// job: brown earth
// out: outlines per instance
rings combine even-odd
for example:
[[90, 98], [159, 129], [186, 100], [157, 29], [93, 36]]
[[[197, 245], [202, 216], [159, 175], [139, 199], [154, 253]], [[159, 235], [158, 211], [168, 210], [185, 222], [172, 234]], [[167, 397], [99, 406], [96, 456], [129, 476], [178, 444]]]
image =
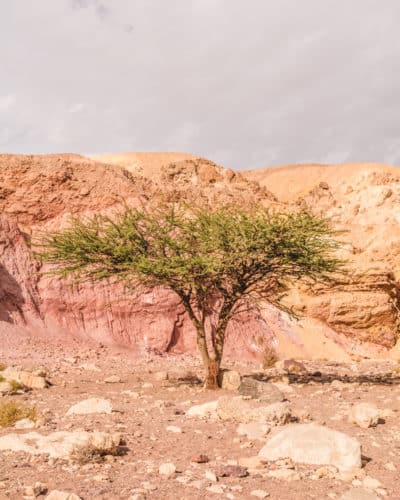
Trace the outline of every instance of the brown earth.
[[394, 167], [376, 164], [353, 164], [334, 166], [308, 165], [291, 166], [246, 172], [233, 172], [197, 156], [175, 153], [137, 153], [131, 154], [98, 156], [93, 160], [77, 155], [56, 155], [34, 156], [0, 155], [0, 207], [2, 211], [0, 249], [1, 280], [0, 295], [0, 328], [6, 329], [4, 322], [22, 326], [34, 334], [64, 338], [80, 338], [129, 347], [137, 352], [195, 352], [195, 341], [193, 329], [174, 295], [166, 290], [156, 289], [138, 297], [130, 297], [122, 287], [107, 283], [75, 285], [43, 275], [32, 253], [30, 242], [44, 230], [65, 226], [71, 216], [118, 209], [124, 201], [134, 205], [147, 205], [161, 200], [215, 204], [236, 202], [243, 206], [260, 203], [281, 209], [307, 207], [330, 216], [338, 229], [347, 231], [341, 237], [345, 243], [341, 252], [349, 261], [350, 276], [335, 288], [308, 291], [298, 286], [287, 299], [303, 317], [298, 323], [266, 304], [261, 313], [231, 323], [226, 355], [260, 360], [269, 349], [275, 349], [279, 355], [306, 358], [348, 359], [352, 357], [399, 357], [398, 333], [399, 325], [400, 228], [399, 224], [400, 172]]

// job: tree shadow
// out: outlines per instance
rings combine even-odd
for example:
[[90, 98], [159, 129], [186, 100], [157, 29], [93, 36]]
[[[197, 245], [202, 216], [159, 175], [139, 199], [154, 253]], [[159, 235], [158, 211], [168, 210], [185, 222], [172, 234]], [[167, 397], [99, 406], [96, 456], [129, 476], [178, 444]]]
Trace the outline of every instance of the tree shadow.
[[[400, 384], [400, 372], [387, 372], [379, 374], [357, 374], [351, 375], [347, 374], [327, 373], [323, 373], [319, 370], [314, 372], [300, 373], [288, 373], [283, 375], [288, 378], [290, 384], [306, 384], [311, 382], [321, 384], [329, 384], [336, 380], [344, 383], [358, 383], [382, 385], [389, 385]], [[257, 374], [251, 377], [261, 381], [270, 382], [278, 380], [282, 376], [261, 374]]]

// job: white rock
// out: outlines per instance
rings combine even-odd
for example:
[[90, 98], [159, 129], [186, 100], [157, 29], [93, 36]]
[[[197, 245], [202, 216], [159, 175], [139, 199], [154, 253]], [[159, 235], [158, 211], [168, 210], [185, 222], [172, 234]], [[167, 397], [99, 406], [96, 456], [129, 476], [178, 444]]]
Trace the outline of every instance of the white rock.
[[261, 499], [267, 498], [270, 495], [264, 490], [254, 490], [252, 491], [251, 491], [250, 495]]
[[160, 371], [155, 373], [154, 374], [154, 379], [158, 381], [165, 381], [169, 379], [169, 375], [168, 372], [164, 371]]
[[205, 478], [213, 482], [217, 482], [218, 480], [215, 474], [211, 471], [207, 470], [205, 473]]
[[103, 413], [110, 414], [112, 411], [112, 407], [111, 402], [105, 399], [97, 398], [91, 398], [82, 401], [74, 405], [67, 411], [66, 415], [80, 415], [96, 413]]
[[24, 434], [7, 434], [0, 437], [0, 450], [3, 451], [7, 450], [17, 452], [24, 452], [35, 455], [46, 454], [53, 458], [68, 458], [71, 453], [77, 448], [91, 445], [105, 452], [114, 450], [119, 445], [121, 438], [119, 434], [111, 434], [103, 432], [96, 432], [76, 431], [74, 432], [60, 431], [45, 436], [36, 432], [32, 432]]
[[379, 496], [372, 492], [361, 488], [353, 488], [344, 493], [340, 498], [340, 500], [380, 500]]
[[18, 429], [31, 429], [35, 428], [36, 425], [34, 421], [28, 418], [23, 418], [25, 419], [18, 420], [14, 425], [15, 428]]
[[362, 428], [368, 428], [377, 425], [379, 420], [380, 413], [378, 409], [375, 405], [368, 403], [360, 403], [352, 407], [349, 412], [349, 421], [356, 424]]
[[84, 363], [79, 366], [79, 368], [80, 368], [87, 371], [92, 371], [99, 372], [101, 371], [99, 367], [98, 367], [93, 363]]
[[241, 377], [239, 373], [237, 371], [233, 370], [221, 370], [219, 374], [219, 383], [221, 388], [227, 390], [236, 390], [240, 387], [241, 383]]
[[217, 411], [218, 417], [222, 420], [230, 420], [242, 423], [248, 423], [255, 422], [274, 425], [281, 425], [287, 423], [290, 417], [290, 408], [288, 403], [279, 402], [271, 404], [267, 404], [254, 400], [248, 400], [240, 396], [234, 397], [224, 396], [218, 399]]
[[218, 401], [213, 401], [199, 405], [192, 406], [192, 407], [188, 409], [187, 414], [189, 416], [203, 417], [216, 416], [216, 412]]
[[384, 466], [386, 470], [391, 471], [396, 471], [397, 469], [395, 465], [394, 466], [393, 462], [389, 462], [384, 465]]
[[210, 486], [205, 489], [210, 492], [219, 494], [223, 494], [225, 489], [223, 485], [219, 485], [215, 484], [215, 485]]
[[289, 458], [295, 462], [307, 464], [322, 465], [332, 465], [341, 471], [348, 470], [361, 467], [361, 447], [359, 442], [343, 433], [315, 424], [291, 424], [276, 433], [270, 438], [265, 446], [260, 450], [259, 454], [260, 460], [271, 461], [275, 461], [282, 458]]
[[381, 487], [382, 485], [380, 481], [376, 479], [369, 476], [366, 476], [363, 480], [363, 486], [368, 489], [376, 489]]
[[275, 470], [271, 470], [268, 472], [268, 476], [271, 477], [281, 480], [288, 481], [293, 481], [300, 480], [301, 478], [299, 474], [299, 473], [292, 469], [277, 469]]
[[36, 375], [30, 372], [22, 370], [17, 370], [10, 367], [2, 372], [3, 377], [8, 381], [13, 381], [17, 382], [26, 387], [34, 389], [43, 389], [48, 387], [48, 383], [45, 377]]
[[104, 378], [104, 382], [109, 384], [120, 383], [122, 382], [122, 380], [119, 376], [115, 375], [111, 375], [113, 376], [110, 376], [105, 379]]
[[167, 426], [166, 429], [169, 432], [178, 433], [182, 433], [182, 429], [180, 427], [174, 426]]
[[81, 500], [81, 498], [75, 494], [74, 493], [70, 493], [57, 490], [53, 490], [46, 496], [45, 500]]
[[176, 468], [175, 464], [168, 462], [166, 463], [164, 463], [159, 466], [159, 474], [161, 475], [170, 476], [172, 475], [176, 472]]
[[251, 440], [265, 440], [265, 436], [270, 432], [270, 427], [265, 424], [253, 422], [253, 423], [244, 424], [242, 423], [237, 427], [236, 432], [240, 435], [245, 436]]
[[0, 382], [0, 394], [6, 394], [12, 392], [12, 387], [11, 383], [7, 381], [2, 381], [4, 382]]

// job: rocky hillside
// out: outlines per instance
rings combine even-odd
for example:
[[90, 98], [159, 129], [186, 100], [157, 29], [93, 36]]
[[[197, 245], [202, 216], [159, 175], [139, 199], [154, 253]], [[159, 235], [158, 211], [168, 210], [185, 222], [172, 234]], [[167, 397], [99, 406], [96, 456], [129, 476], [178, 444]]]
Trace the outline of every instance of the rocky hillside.
[[216, 204], [236, 202], [244, 206], [258, 203], [281, 208], [296, 208], [307, 206], [330, 216], [338, 229], [345, 230], [343, 255], [350, 260], [351, 272], [348, 279], [334, 289], [322, 289], [313, 294], [298, 287], [287, 300], [302, 314], [301, 322], [295, 322], [266, 304], [261, 314], [241, 318], [231, 324], [227, 352], [230, 356], [244, 356], [260, 359], [273, 348], [280, 356], [321, 357], [346, 359], [350, 356], [398, 356], [396, 348], [399, 326], [400, 229], [398, 209], [400, 198], [400, 170], [382, 165], [366, 164], [331, 166], [310, 165], [265, 169], [249, 172], [233, 172], [199, 157], [174, 153], [144, 153], [102, 156], [91, 159], [76, 155], [23, 156], [0, 155], [0, 204], [2, 215], [0, 226], [0, 330], [12, 324], [25, 327], [36, 335], [58, 335], [63, 339], [76, 338], [126, 346], [137, 352], [192, 352], [195, 348], [194, 332], [175, 296], [166, 290], [156, 289], [138, 297], [131, 297], [120, 287], [106, 283], [77, 285], [46, 276], [33, 257], [30, 243], [43, 231], [64, 226], [71, 216], [118, 209], [123, 201], [138, 206], [166, 200]]

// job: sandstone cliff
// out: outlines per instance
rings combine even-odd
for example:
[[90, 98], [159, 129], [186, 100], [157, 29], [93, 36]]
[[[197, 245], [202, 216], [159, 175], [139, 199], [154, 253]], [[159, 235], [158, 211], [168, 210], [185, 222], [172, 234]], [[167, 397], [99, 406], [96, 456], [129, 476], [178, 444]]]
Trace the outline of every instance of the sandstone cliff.
[[350, 260], [352, 272], [347, 280], [334, 288], [325, 288], [312, 292], [300, 288], [293, 290], [287, 300], [304, 316], [300, 322], [294, 321], [267, 305], [261, 312], [239, 318], [230, 325], [227, 353], [233, 356], [246, 356], [261, 359], [272, 347], [282, 355], [345, 358], [351, 353], [386, 357], [397, 341], [399, 324], [399, 268], [400, 232], [399, 228], [400, 174], [395, 168], [372, 164], [333, 166], [299, 166], [235, 173], [204, 159], [190, 155], [149, 153], [104, 156], [91, 159], [76, 155], [21, 156], [0, 154], [0, 206], [3, 214], [0, 223], [0, 321], [28, 326], [32, 332], [41, 332], [126, 346], [136, 351], [179, 352], [195, 350], [194, 332], [175, 296], [167, 290], [157, 289], [138, 296], [129, 295], [120, 285], [107, 283], [78, 285], [45, 275], [33, 256], [29, 242], [43, 231], [65, 225], [71, 215], [116, 210], [124, 201], [134, 205], [148, 205], [157, 200], [180, 201], [212, 204], [236, 202], [246, 206], [257, 203], [269, 206], [290, 207], [309, 206], [332, 217], [338, 229], [345, 229], [342, 254]]

